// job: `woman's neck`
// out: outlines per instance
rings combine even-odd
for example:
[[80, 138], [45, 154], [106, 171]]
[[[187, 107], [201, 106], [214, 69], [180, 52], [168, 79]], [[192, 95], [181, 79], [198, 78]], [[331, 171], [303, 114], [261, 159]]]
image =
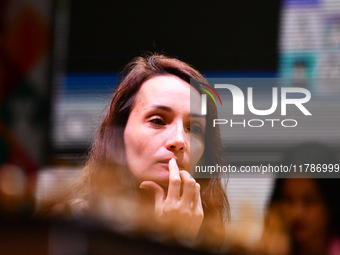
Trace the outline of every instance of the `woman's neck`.
[[317, 238], [312, 238], [305, 242], [297, 243], [296, 242], [294, 246], [295, 248], [293, 254], [296, 255], [326, 255], [328, 251], [329, 237], [327, 234], [321, 234], [316, 237]]

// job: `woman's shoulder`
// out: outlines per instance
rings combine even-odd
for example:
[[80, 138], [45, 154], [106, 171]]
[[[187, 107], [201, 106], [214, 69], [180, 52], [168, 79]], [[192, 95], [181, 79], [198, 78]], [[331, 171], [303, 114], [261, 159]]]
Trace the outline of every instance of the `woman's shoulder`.
[[336, 235], [337, 236], [333, 236], [330, 241], [328, 248], [328, 255], [339, 255], [340, 253], [340, 236]]
[[79, 197], [79, 198], [72, 199], [69, 203], [70, 213], [72, 214], [73, 218], [82, 218], [86, 217], [89, 213], [89, 208], [90, 208], [89, 204], [89, 200], [83, 197]]
[[70, 220], [82, 218], [86, 217], [89, 211], [89, 203], [87, 199], [82, 197], [78, 197], [80, 198], [76, 198], [65, 201], [52, 204], [48, 205], [48, 204], [43, 205], [35, 214], [35, 217], [45, 219], [63, 219]]

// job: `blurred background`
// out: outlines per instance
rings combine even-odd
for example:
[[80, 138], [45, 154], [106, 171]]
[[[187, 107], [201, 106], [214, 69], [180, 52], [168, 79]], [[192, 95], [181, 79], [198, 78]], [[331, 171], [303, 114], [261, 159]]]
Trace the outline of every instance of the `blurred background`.
[[[84, 164], [95, 130], [116, 86], [117, 74], [129, 60], [146, 52], [157, 52], [176, 57], [191, 64], [209, 78], [229, 77], [246, 78], [289, 78], [299, 82], [313, 78], [340, 78], [340, 0], [304, 0], [180, 1], [161, 1], [61, 0], [0, 0], [0, 188], [3, 201], [9, 201], [7, 197], [16, 197], [16, 203], [1, 203], [3, 215], [30, 215], [30, 211], [38, 209], [43, 201], [54, 196], [58, 189], [66, 188], [74, 179]], [[244, 231], [240, 234], [248, 246], [257, 242], [262, 233], [264, 212], [275, 182], [271, 178], [253, 179], [229, 179], [227, 189], [231, 207], [232, 223]], [[336, 127], [327, 139], [315, 139], [319, 135], [305, 133], [303, 141], [279, 135], [264, 138], [250, 135], [240, 143], [225, 141], [229, 164], [281, 163], [287, 152], [299, 145], [312, 141], [328, 146], [339, 160], [340, 144]], [[338, 95], [340, 86], [337, 82], [326, 87], [316, 84], [306, 86], [317, 96]], [[340, 111], [333, 111], [331, 118], [339, 118]], [[327, 108], [321, 113], [327, 117]], [[239, 141], [238, 137], [233, 137], [233, 141]]]

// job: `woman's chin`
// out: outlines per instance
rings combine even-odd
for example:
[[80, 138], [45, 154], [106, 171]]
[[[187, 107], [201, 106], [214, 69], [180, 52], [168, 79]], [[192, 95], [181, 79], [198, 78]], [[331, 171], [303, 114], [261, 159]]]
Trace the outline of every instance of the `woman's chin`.
[[169, 172], [167, 171], [158, 171], [155, 175], [154, 174], [152, 179], [151, 177], [151, 180], [158, 184], [163, 188], [167, 190], [169, 183]]
[[167, 189], [169, 185], [169, 173], [167, 176], [163, 175], [159, 176], [159, 178], [156, 178], [158, 179], [154, 181], [157, 183], [164, 188]]

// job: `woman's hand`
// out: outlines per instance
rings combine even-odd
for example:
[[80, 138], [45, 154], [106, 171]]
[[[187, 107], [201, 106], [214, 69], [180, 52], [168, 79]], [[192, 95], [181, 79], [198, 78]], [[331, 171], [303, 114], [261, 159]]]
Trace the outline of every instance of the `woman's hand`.
[[169, 185], [167, 194], [160, 185], [152, 181], [145, 181], [141, 183], [140, 188], [150, 190], [155, 193], [155, 212], [157, 221], [167, 230], [170, 230], [180, 241], [189, 242], [195, 241], [204, 217], [200, 193], [200, 186], [190, 175], [187, 171], [183, 170], [179, 171], [176, 161], [173, 157], [169, 162]]
[[282, 255], [286, 255], [291, 254], [291, 247], [290, 243], [291, 243], [289, 235], [288, 235], [286, 223], [283, 221], [282, 214], [282, 209], [276, 205], [271, 205], [267, 214], [265, 217], [263, 233], [261, 238], [257, 244], [252, 248], [251, 254]]

